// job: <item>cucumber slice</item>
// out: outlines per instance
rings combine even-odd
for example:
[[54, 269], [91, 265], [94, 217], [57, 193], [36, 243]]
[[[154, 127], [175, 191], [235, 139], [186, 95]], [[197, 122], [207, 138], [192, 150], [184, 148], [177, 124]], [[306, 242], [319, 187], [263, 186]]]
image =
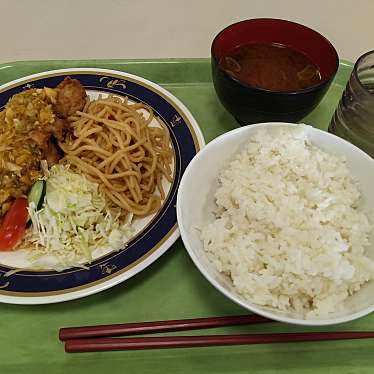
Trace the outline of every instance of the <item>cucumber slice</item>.
[[37, 180], [33, 185], [28, 195], [28, 201], [29, 203], [33, 202], [38, 210], [41, 209], [43, 204], [46, 191], [46, 181], [42, 180]]

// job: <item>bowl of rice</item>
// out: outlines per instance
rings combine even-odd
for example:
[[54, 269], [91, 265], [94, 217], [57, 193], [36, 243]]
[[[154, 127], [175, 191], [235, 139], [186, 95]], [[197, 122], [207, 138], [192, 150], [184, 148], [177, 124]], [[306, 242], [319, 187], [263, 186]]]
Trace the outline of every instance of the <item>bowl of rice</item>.
[[179, 188], [177, 202], [177, 216], [182, 239], [193, 262], [209, 282], [232, 301], [253, 312], [278, 321], [303, 325], [326, 325], [347, 322], [371, 313], [374, 309], [374, 195], [371, 190], [374, 179], [374, 160], [358, 148], [338, 137], [310, 126], [284, 123], [262, 123], [236, 129], [217, 137], [195, 156], [184, 174]]

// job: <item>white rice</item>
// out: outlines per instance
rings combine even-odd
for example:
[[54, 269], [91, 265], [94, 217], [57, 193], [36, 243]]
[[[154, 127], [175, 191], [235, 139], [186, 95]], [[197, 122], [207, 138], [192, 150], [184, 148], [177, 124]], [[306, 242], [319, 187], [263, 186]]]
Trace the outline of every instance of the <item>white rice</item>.
[[217, 207], [216, 220], [201, 229], [204, 247], [218, 271], [230, 276], [238, 293], [251, 302], [285, 311], [295, 312], [305, 318], [320, 318], [339, 310], [342, 303], [348, 296], [359, 290], [362, 285], [373, 278], [374, 262], [364, 254], [372, 227], [367, 216], [359, 207], [360, 195], [359, 186], [348, 169], [346, 162], [321, 150], [308, 142], [303, 125], [292, 128], [283, 127], [275, 130], [259, 129], [251, 138], [246, 147], [219, 175], [219, 187], [215, 194]]

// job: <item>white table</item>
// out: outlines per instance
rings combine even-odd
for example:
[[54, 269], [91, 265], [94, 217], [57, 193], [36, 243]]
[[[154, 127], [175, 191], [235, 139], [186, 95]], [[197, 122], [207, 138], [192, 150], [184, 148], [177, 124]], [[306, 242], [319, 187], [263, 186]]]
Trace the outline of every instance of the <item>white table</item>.
[[353, 61], [361, 54], [374, 48], [372, 25], [374, 10], [374, 0], [206, 0], [130, 0], [0, 0], [1, 10], [0, 31], [1, 35], [0, 56], [0, 63], [18, 60], [43, 59], [137, 58], [186, 57], [209, 57], [211, 40], [222, 28], [236, 21], [248, 18], [265, 17], [283, 18], [302, 23], [315, 29], [323, 34], [334, 44], [341, 58]]

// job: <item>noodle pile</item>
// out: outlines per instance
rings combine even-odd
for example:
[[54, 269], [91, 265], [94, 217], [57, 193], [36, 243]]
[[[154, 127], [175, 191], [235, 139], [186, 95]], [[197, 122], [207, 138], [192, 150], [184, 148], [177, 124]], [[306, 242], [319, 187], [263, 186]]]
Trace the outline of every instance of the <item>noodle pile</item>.
[[[109, 208], [121, 208], [121, 215], [125, 216], [130, 213], [136, 216], [144, 216], [154, 213], [160, 208], [161, 202], [166, 196], [162, 184], [163, 176], [172, 183], [172, 165], [174, 154], [170, 141], [169, 131], [163, 122], [155, 116], [151, 108], [141, 103], [129, 103], [127, 99], [111, 96], [87, 102], [82, 112], [77, 112], [75, 116], [70, 118], [72, 131], [65, 141], [59, 144], [65, 155], [62, 161], [83, 174], [90, 180], [99, 184], [99, 188], [105, 195], [109, 204]], [[151, 124], [153, 118], [157, 120], [158, 125]]]

